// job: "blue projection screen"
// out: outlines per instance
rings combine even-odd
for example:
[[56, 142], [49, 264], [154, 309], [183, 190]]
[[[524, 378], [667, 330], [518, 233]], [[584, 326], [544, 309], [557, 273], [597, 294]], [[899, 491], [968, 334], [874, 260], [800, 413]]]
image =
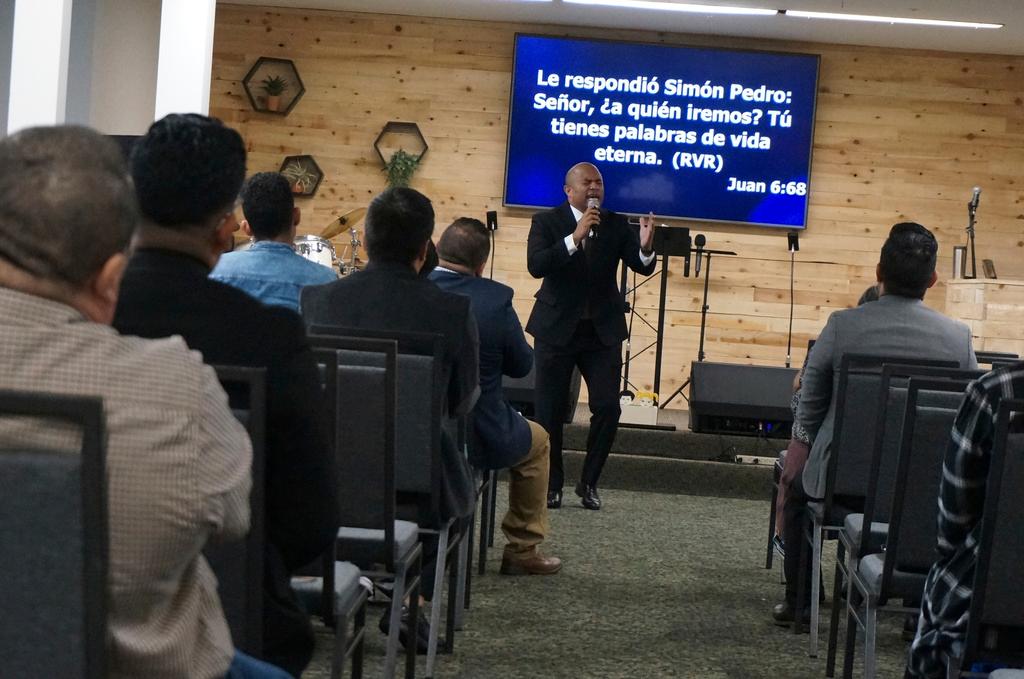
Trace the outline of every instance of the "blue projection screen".
[[812, 55], [709, 49], [517, 35], [511, 97], [504, 202], [508, 206], [551, 207], [564, 201], [563, 183], [566, 170], [578, 161], [592, 161], [603, 173], [608, 207], [619, 212], [706, 221], [721, 221], [790, 228], [805, 228], [819, 57]]

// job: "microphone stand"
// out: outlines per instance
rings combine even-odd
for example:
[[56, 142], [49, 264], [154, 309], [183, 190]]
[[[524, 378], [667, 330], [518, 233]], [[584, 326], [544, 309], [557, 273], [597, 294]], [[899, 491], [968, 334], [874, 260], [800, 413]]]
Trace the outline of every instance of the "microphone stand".
[[[703, 290], [703, 296], [701, 310], [701, 321], [698, 354], [698, 361], [703, 362], [705, 358], [704, 345], [706, 330], [706, 320], [709, 307], [708, 302], [708, 296], [710, 275], [710, 264], [713, 253], [714, 255], [736, 256], [737, 252], [707, 249], [703, 249], [703, 254], [706, 255], [706, 262], [704, 270], [705, 276]], [[692, 377], [692, 372], [691, 376], [686, 379], [659, 407], [663, 409], [691, 383]]]
[[971, 274], [967, 276], [966, 269], [966, 260], [963, 264], [963, 279], [977, 279], [975, 248], [975, 218], [977, 206], [973, 200], [968, 203], [968, 214], [969, 220], [966, 229], [968, 236], [968, 241], [970, 252]]

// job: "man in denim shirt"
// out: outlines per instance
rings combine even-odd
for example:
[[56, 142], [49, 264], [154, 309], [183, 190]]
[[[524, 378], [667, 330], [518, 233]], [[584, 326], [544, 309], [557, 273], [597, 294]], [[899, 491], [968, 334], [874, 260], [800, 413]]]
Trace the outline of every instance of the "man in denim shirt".
[[272, 172], [254, 174], [245, 184], [241, 194], [244, 219], [241, 224], [242, 229], [256, 241], [250, 249], [224, 254], [210, 275], [214, 279], [242, 290], [265, 304], [283, 306], [298, 312], [300, 292], [303, 286], [325, 284], [335, 280], [338, 276], [332, 269], [308, 260], [295, 253], [293, 245], [300, 216], [287, 181], [281, 174]]

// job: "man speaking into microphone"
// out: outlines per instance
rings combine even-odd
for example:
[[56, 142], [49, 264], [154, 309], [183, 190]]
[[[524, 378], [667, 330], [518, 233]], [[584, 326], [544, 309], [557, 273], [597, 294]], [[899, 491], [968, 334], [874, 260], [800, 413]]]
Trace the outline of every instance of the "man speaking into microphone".
[[627, 334], [621, 295], [615, 282], [619, 260], [641, 275], [651, 275], [655, 267], [653, 244], [653, 213], [640, 219], [639, 238], [623, 215], [601, 208], [605, 189], [600, 171], [587, 162], [575, 164], [565, 175], [564, 190], [568, 200], [558, 207], [534, 214], [528, 239], [527, 264], [530, 275], [543, 280], [525, 330], [535, 337], [536, 419], [549, 433], [551, 444], [548, 507], [554, 509], [561, 507], [563, 483], [562, 434], [573, 367], [578, 366], [587, 386], [591, 419], [583, 471], [575, 490], [585, 508], [597, 511], [602, 506], [596, 487], [617, 430], [620, 412], [618, 383], [622, 360], [621, 345]]

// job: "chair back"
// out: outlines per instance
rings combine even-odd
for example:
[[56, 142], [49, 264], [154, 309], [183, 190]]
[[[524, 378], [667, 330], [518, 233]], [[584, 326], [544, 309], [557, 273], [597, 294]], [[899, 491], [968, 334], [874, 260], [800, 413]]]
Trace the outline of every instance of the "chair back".
[[3, 618], [0, 622], [0, 674], [13, 677], [80, 677], [98, 679], [106, 676], [108, 532], [105, 459], [106, 437], [102, 399], [97, 398], [60, 396], [52, 394], [0, 391], [0, 417], [39, 418], [69, 423], [82, 430], [80, 451], [55, 451], [14, 444], [0, 449], [0, 596]]
[[964, 655], [965, 667], [977, 659], [1003, 660], [1018, 666], [1024, 660], [1024, 607], [1020, 603], [1020, 594], [1024, 587], [1024, 509], [1020, 494], [1024, 479], [1024, 399], [1001, 401], [997, 416], [984, 507], [981, 519], [980, 536]]
[[229, 403], [236, 418], [246, 429], [252, 444], [252, 481], [249, 499], [250, 515], [250, 530], [243, 539], [206, 545], [203, 552], [218, 580], [218, 592], [234, 645], [244, 652], [258, 657], [262, 655], [263, 641], [263, 587], [266, 532], [265, 513], [266, 417], [266, 369], [235, 366], [213, 366], [221, 385], [229, 395]]
[[[318, 361], [325, 366], [328, 429], [335, 454], [341, 526], [383, 531], [385, 537], [374, 560], [390, 570], [394, 570], [395, 475], [397, 343], [393, 340], [316, 335], [310, 335], [309, 339]], [[360, 353], [378, 356], [380, 365], [350, 364], [348, 358]]]
[[[908, 386], [906, 411], [903, 421], [900, 448], [896, 467], [895, 484], [890, 504], [888, 534], [880, 600], [883, 605], [888, 595], [893, 573], [897, 571], [924, 575], [935, 560], [936, 518], [939, 489], [945, 453], [949, 446], [951, 430], [966, 387], [974, 377], [966, 375], [959, 379], [911, 378]], [[867, 538], [861, 538], [863, 547]]]
[[833, 498], [838, 495], [854, 498], [866, 497], [876, 440], [876, 432], [884, 420], [880, 413], [880, 404], [885, 402], [881, 396], [882, 366], [887, 363], [898, 363], [903, 365], [957, 368], [957, 362], [925, 359], [914, 359], [853, 353], [842, 356], [835, 394], [836, 410], [830, 457], [826, 474], [825, 507], [825, 523], [834, 523]]
[[1010, 363], [1018, 361], [1020, 357], [1018, 354], [1009, 352], [983, 351], [975, 351], [976, 359], [979, 365], [989, 365], [994, 367], [996, 363]]
[[[327, 332], [331, 335], [393, 341], [397, 343], [397, 380], [401, 387], [397, 395], [395, 485], [400, 501], [411, 501], [421, 508], [418, 518], [421, 523], [430, 516], [438, 526], [441, 522], [442, 489], [443, 479], [441, 455], [442, 427], [447, 425], [452, 438], [451, 445], [456, 445], [457, 425], [446, 417], [446, 377], [444, 367], [444, 344], [442, 335], [431, 333], [369, 330], [336, 326], [313, 325], [310, 332]], [[348, 365], [381, 366], [383, 358], [378, 352], [347, 351], [339, 354], [339, 361]]]
[[985, 371], [902, 364], [888, 363], [882, 366], [879, 397], [885, 405], [878, 413], [864, 509], [865, 516], [871, 515], [876, 522], [888, 522], [902, 437], [902, 428], [906, 411], [908, 382], [911, 377], [954, 380], [960, 387], [960, 391], [922, 391], [918, 395], [920, 405], [932, 405], [937, 407], [957, 409], [967, 382], [983, 375]]

